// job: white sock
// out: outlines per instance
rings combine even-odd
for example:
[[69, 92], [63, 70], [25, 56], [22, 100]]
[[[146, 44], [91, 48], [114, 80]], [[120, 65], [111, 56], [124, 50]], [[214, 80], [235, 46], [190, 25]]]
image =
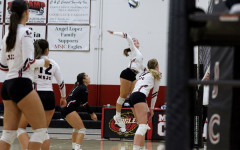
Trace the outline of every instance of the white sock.
[[73, 141], [72, 145], [72, 149], [75, 149], [76, 142], [75, 144]]
[[140, 147], [140, 150], [145, 150], [145, 146], [141, 146], [143, 147]]
[[140, 146], [136, 145], [133, 145], [133, 150], [140, 150]]
[[75, 150], [79, 150], [81, 146], [80, 144], [75, 144]]

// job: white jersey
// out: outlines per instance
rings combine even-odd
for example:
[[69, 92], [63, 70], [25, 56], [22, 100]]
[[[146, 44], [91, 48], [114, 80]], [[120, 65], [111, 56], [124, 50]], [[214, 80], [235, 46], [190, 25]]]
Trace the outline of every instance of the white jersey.
[[2, 43], [2, 47], [0, 59], [0, 69], [4, 71], [7, 71], [7, 74], [6, 79], [21, 78], [21, 77], [28, 78], [32, 80], [33, 78], [34, 68], [39, 67], [43, 67], [45, 62], [43, 59], [35, 60], [34, 57], [34, 48], [33, 44], [32, 31], [24, 26], [20, 24], [18, 26], [17, 32], [15, 45], [13, 49], [9, 52], [6, 52], [6, 41], [8, 34], [8, 32], [5, 34]]
[[149, 72], [145, 72], [143, 73], [139, 76], [139, 77], [138, 81], [137, 81], [133, 90], [133, 92], [140, 92], [146, 95], [147, 98], [148, 96], [148, 95], [151, 89], [153, 88], [152, 94], [151, 105], [152, 110], [155, 106], [155, 105], [157, 98], [158, 93], [160, 84], [160, 80], [155, 80], [151, 73]]
[[128, 66], [131, 69], [133, 69], [139, 72], [143, 72], [145, 68], [144, 66], [143, 68], [143, 57], [141, 53], [136, 47], [134, 44], [132, 39], [131, 36], [126, 33], [120, 32], [115, 32], [112, 34], [119, 36], [120, 36], [127, 39], [128, 42], [131, 50], [132, 51], [128, 53], [130, 58], [130, 62]]
[[[34, 78], [35, 85], [35, 89], [38, 91], [53, 91], [52, 83], [53, 79], [54, 76], [59, 86], [60, 94], [61, 92], [61, 97], [66, 97], [66, 91], [64, 82], [61, 74], [59, 65], [53, 60], [48, 58], [46, 59], [50, 60], [50, 64], [48, 68], [42, 67], [35, 69]], [[47, 56], [45, 56], [40, 57], [43, 58]]]

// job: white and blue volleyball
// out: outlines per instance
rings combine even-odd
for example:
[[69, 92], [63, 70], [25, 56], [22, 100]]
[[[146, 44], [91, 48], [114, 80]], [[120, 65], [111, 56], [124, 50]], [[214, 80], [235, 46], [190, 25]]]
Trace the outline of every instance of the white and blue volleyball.
[[139, 0], [128, 0], [128, 3], [131, 8], [137, 8], [139, 5], [140, 4]]

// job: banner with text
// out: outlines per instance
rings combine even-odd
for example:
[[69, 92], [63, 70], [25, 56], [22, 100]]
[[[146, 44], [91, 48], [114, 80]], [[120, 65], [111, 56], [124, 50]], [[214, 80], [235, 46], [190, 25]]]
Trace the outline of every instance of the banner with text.
[[2, 43], [3, 31], [2, 33], [3, 29], [3, 25], [0, 25], [0, 51], [2, 48]]
[[54, 23], [61, 24], [65, 23], [78, 24], [89, 24], [90, 16], [90, 0], [49, 0], [48, 19], [48, 23]]
[[89, 41], [90, 27], [88, 26], [79, 26], [67, 25], [69, 26], [63, 25], [49, 25], [48, 28], [48, 33], [47, 38], [49, 42], [50, 51], [51, 50], [75, 50], [88, 51], [89, 49]]
[[[26, 1], [28, 5], [30, 14], [29, 15], [29, 19], [28, 23], [46, 23], [47, 5], [47, 0], [26, 0]], [[5, 15], [6, 17], [5, 22], [8, 23], [10, 22], [10, 7], [13, 0], [7, 0], [6, 7], [6, 11]]]
[[0, 23], [4, 22], [3, 21], [3, 14], [4, 10], [3, 12], [4, 5], [4, 1], [1, 0], [0, 3]]
[[[28, 27], [31, 31], [32, 29], [33, 35], [33, 40], [35, 41], [39, 39], [46, 39], [46, 26], [42, 26], [32, 25], [26, 25], [26, 27]], [[10, 25], [5, 25], [5, 31], [7, 31], [9, 26]]]
[[152, 119], [152, 140], [164, 140], [166, 133], [166, 119], [165, 110], [154, 110], [154, 115]]

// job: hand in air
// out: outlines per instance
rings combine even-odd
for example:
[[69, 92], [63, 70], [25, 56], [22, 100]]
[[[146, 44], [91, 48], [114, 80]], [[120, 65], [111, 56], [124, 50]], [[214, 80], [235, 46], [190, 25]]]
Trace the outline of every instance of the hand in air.
[[111, 34], [113, 34], [113, 31], [110, 30], [106, 30]]

